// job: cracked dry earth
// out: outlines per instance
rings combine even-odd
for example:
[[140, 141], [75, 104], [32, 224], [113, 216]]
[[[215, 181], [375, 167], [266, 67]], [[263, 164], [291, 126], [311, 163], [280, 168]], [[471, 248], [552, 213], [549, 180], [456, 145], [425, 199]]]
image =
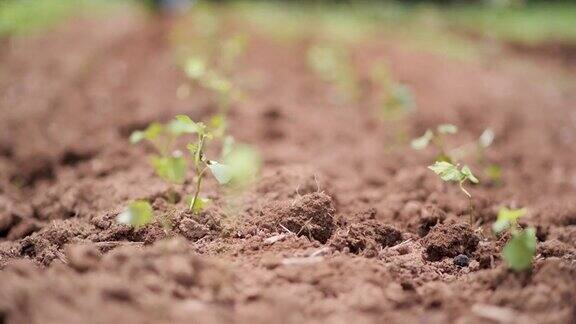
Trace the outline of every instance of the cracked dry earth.
[[[354, 45], [354, 61], [362, 76], [363, 97], [358, 103], [334, 103], [333, 90], [305, 68], [306, 45], [299, 42], [279, 45], [255, 32], [237, 75], [248, 96], [231, 110], [231, 132], [238, 140], [256, 145], [264, 158], [262, 177], [242, 196], [242, 208], [233, 219], [222, 210], [222, 195], [212, 178], [204, 190], [216, 203], [197, 217], [189, 213], [183, 201], [171, 206], [165, 197], [170, 189], [155, 177], [145, 158], [149, 148], [129, 146], [128, 134], [156, 120], [165, 121], [177, 114], [188, 114], [194, 119], [205, 119], [216, 110], [212, 97], [194, 88], [188, 98], [177, 98], [176, 89], [187, 80], [174, 62], [172, 50], [156, 22], [129, 15], [102, 20], [77, 19], [48, 34], [5, 41], [0, 46], [0, 323], [375, 323], [576, 323], [576, 82], [560, 82], [546, 66], [527, 72], [508, 67], [509, 56], [466, 62], [405, 49], [401, 44], [380, 39]], [[481, 184], [470, 188], [477, 204], [478, 229], [467, 224], [467, 201], [458, 188], [442, 184], [426, 167], [435, 157], [432, 151], [416, 152], [394, 136], [402, 131], [412, 138], [444, 121], [458, 125], [461, 131], [449, 144], [455, 146], [474, 140], [487, 126], [493, 129], [497, 138], [487, 157], [504, 168], [502, 186], [491, 184], [480, 174]], [[531, 273], [508, 272], [499, 254], [507, 237], [494, 238], [489, 229], [500, 206], [528, 207], [530, 213], [521, 221], [538, 229], [538, 254]], [[368, 78], [371, 62], [380, 58], [388, 60], [395, 76], [413, 89], [419, 110], [399, 122], [382, 121], [373, 113], [374, 92]], [[172, 216], [172, 237], [167, 238], [158, 222], [137, 230], [115, 223], [115, 218], [130, 199], [150, 199], [157, 214]], [[456, 266], [452, 259], [462, 253], [471, 259], [467, 267]], [[191, 176], [179, 192], [192, 191]], [[470, 159], [473, 170], [480, 167]]]

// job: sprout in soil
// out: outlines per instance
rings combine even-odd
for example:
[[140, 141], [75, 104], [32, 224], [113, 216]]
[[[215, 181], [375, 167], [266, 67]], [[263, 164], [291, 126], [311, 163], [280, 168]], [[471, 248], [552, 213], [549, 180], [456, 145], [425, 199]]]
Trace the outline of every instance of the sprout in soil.
[[500, 166], [490, 162], [486, 154], [486, 149], [493, 144], [495, 137], [494, 131], [487, 127], [479, 137], [477, 141], [471, 142], [450, 151], [450, 156], [455, 160], [459, 160], [470, 154], [475, 154], [478, 164], [482, 167], [484, 175], [489, 179], [491, 183], [498, 185], [501, 183], [501, 178], [502, 170]]
[[483, 166], [485, 174], [493, 183], [497, 185], [501, 184], [502, 178], [502, 170], [500, 166], [496, 164], [489, 162], [486, 156], [486, 149], [492, 145], [494, 140], [495, 136], [494, 132], [488, 127], [480, 136], [478, 140], [477, 147], [477, 158], [479, 163]]
[[492, 227], [493, 231], [497, 234], [509, 230], [511, 237], [503, 249], [502, 255], [509, 268], [516, 271], [522, 271], [530, 269], [536, 252], [536, 246], [537, 242], [536, 235], [536, 230], [532, 227], [523, 230], [518, 223], [518, 219], [526, 214], [526, 209], [515, 209], [501, 208], [498, 213], [497, 220]]
[[401, 118], [414, 109], [416, 105], [412, 92], [407, 86], [398, 82], [393, 79], [389, 70], [382, 62], [376, 63], [376, 65], [371, 76], [372, 83], [376, 86], [380, 97], [379, 100], [380, 112], [383, 118], [395, 120]]
[[205, 50], [209, 53], [191, 55], [186, 61], [184, 67], [184, 71], [187, 77], [197, 85], [202, 88], [213, 94], [216, 98], [218, 105], [219, 112], [210, 120], [209, 125], [212, 130], [215, 137], [224, 137], [226, 133], [228, 124], [227, 119], [228, 113], [232, 104], [242, 98], [242, 93], [234, 84], [232, 76], [235, 68], [237, 67], [239, 58], [245, 53], [248, 43], [248, 39], [246, 35], [242, 34], [236, 34], [215, 45], [207, 46], [212, 50]]
[[432, 165], [428, 167], [428, 168], [438, 175], [443, 181], [448, 182], [457, 182], [461, 191], [465, 194], [468, 199], [469, 205], [469, 210], [470, 224], [474, 225], [475, 221], [474, 212], [474, 206], [472, 197], [470, 193], [464, 188], [464, 184], [468, 181], [475, 184], [479, 183], [478, 179], [474, 176], [468, 166], [464, 166], [459, 170], [459, 165], [455, 165], [449, 162], [443, 161], [437, 161]]
[[307, 56], [307, 63], [309, 68], [320, 78], [324, 81], [334, 85], [344, 100], [351, 101], [355, 101], [359, 98], [360, 90], [358, 78], [348, 52], [345, 48], [321, 45], [314, 45], [308, 49]]
[[189, 209], [196, 214], [203, 210], [210, 201], [200, 196], [203, 181], [205, 174], [209, 169], [220, 184], [235, 188], [240, 187], [253, 179], [259, 168], [259, 163], [257, 152], [251, 148], [250, 152], [254, 156], [251, 160], [242, 155], [237, 155], [239, 150], [247, 151], [246, 146], [236, 145], [232, 137], [227, 136], [222, 139], [222, 163], [207, 158], [205, 152], [207, 147], [212, 140], [216, 138], [215, 134], [220, 128], [216, 125], [211, 127], [199, 122], [195, 122], [186, 115], [179, 115], [167, 124], [153, 123], [144, 130], [134, 132], [129, 139], [133, 144], [145, 140], [151, 143], [156, 150], [156, 154], [152, 156], [151, 163], [157, 175], [172, 185], [184, 183], [186, 176], [189, 162], [181, 151], [175, 149], [176, 142], [182, 135], [194, 135], [196, 141], [187, 145], [190, 155], [191, 164], [195, 174], [194, 187], [194, 192], [189, 202]]
[[456, 134], [458, 130], [457, 126], [450, 124], [442, 124], [437, 127], [436, 131], [429, 129], [425, 132], [422, 136], [412, 140], [411, 144], [412, 148], [418, 150], [422, 150], [426, 148], [431, 144], [438, 150], [437, 161], [443, 161], [453, 163], [454, 159], [450, 155], [446, 149], [444, 141], [444, 136], [448, 134]]
[[166, 124], [162, 124], [155, 122], [150, 124], [145, 130], [133, 132], [130, 137], [130, 143], [135, 144], [146, 141], [152, 145], [156, 152], [150, 157], [150, 161], [153, 168], [158, 176], [169, 184], [171, 188], [169, 198], [170, 202], [175, 203], [176, 201], [174, 185], [179, 185], [184, 183], [187, 169], [187, 163], [181, 151], [176, 148], [176, 142], [182, 135], [195, 133], [195, 129], [191, 128], [177, 119]]
[[129, 204], [125, 211], [124, 211], [118, 215], [117, 220], [119, 223], [133, 226], [134, 228], [138, 229], [143, 226], [146, 225], [152, 221], [154, 215], [153, 210], [149, 202], [145, 200], [135, 200]]

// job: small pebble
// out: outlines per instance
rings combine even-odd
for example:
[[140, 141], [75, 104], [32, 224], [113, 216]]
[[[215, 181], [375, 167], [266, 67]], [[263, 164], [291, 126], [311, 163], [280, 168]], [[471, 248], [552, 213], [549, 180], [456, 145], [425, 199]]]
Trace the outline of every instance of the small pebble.
[[470, 260], [467, 255], [460, 254], [453, 259], [454, 264], [461, 267], [467, 267], [470, 261]]

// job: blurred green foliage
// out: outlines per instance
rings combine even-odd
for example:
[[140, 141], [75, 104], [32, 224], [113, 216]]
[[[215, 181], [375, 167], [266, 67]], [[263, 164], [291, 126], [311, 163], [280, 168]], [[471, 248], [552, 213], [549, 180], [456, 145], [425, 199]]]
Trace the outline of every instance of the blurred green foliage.
[[15, 35], [26, 35], [36, 31], [40, 31], [57, 23], [71, 16], [80, 12], [93, 12], [102, 8], [120, 3], [120, 2], [127, 3], [124, 1], [102, 0], [95, 1], [85, 0], [0, 0], [0, 37]]
[[[324, 39], [335, 37], [339, 39], [357, 41], [377, 31], [393, 32], [420, 48], [439, 48], [443, 51], [465, 57], [474, 53], [472, 42], [458, 34], [472, 34], [494, 39], [532, 44], [544, 42], [561, 42], [576, 43], [576, 3], [571, 1], [489, 0], [453, 0], [372, 1], [339, 1], [290, 1], [201, 1], [219, 10], [219, 15], [228, 13], [245, 16], [253, 24], [267, 26], [267, 32], [276, 34], [277, 38], [290, 39], [299, 38], [303, 35], [312, 33]], [[20, 35], [44, 29], [80, 11], [93, 11], [104, 4], [137, 3], [155, 6], [156, 1], [142, 0], [0, 0], [0, 37], [10, 35]], [[196, 5], [192, 10], [204, 7]]]

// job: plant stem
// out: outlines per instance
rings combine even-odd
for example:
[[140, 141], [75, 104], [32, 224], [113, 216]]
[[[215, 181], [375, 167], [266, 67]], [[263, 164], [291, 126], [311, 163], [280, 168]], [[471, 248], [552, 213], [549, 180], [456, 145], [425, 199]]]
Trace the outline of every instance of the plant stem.
[[193, 210], [194, 207], [198, 198], [204, 173], [206, 169], [206, 167], [200, 171], [200, 165], [202, 162], [202, 153], [205, 137], [205, 135], [200, 135], [198, 139], [198, 145], [197, 150], [195, 155], [194, 164], [195, 172], [197, 175], [196, 186], [194, 196], [190, 203], [189, 210]]
[[469, 202], [469, 217], [470, 225], [473, 226], [475, 225], [474, 209], [474, 205], [470, 196], [468, 200]]
[[193, 209], [199, 196], [200, 190], [204, 172], [205, 172], [206, 168], [205, 168], [198, 174], [198, 178], [196, 184], [195, 193], [193, 198], [191, 201], [189, 208], [190, 210], [194, 210]]
[[463, 193], [467, 196], [469, 204], [469, 221], [471, 226], [474, 226], [475, 222], [474, 211], [474, 207], [471, 194], [466, 190], [463, 186], [464, 181], [460, 181], [462, 182], [459, 182], [459, 186]]

